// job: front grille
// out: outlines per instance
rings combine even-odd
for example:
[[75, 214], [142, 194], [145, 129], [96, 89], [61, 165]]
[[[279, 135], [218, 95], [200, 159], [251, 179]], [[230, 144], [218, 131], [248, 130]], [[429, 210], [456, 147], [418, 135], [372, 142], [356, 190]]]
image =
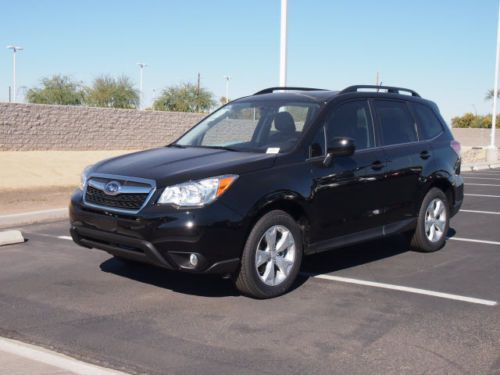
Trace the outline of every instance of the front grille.
[[148, 194], [119, 194], [115, 196], [111, 196], [106, 194], [102, 191], [88, 185], [86, 193], [86, 201], [93, 204], [110, 207], [123, 209], [134, 210], [141, 208], [147, 198]]
[[[151, 195], [155, 188], [154, 181], [132, 178], [107, 175], [95, 175], [90, 177], [87, 183], [84, 198], [84, 203], [92, 206], [101, 207], [105, 209], [114, 210], [121, 212], [136, 213], [145, 205], [147, 200]], [[119, 190], [119, 194], [113, 195], [106, 193], [106, 187], [111, 181], [120, 186]]]

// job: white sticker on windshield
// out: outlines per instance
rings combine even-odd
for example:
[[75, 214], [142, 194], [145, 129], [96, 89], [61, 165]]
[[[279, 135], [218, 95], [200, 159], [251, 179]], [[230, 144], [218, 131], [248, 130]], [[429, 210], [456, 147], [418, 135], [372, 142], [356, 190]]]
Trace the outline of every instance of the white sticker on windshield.
[[269, 154], [275, 154], [279, 153], [280, 149], [279, 147], [268, 147], [266, 153]]

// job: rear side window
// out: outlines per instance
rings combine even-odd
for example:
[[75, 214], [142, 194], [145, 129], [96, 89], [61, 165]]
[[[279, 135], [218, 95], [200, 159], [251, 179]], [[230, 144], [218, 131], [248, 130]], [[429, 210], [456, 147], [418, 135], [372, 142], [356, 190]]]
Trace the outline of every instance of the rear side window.
[[418, 103], [414, 103], [414, 108], [417, 119], [419, 125], [421, 137], [423, 139], [431, 139], [442, 133], [443, 129], [441, 123], [435, 114], [430, 108], [425, 105]]
[[379, 121], [379, 129], [381, 142], [383, 146], [414, 142], [418, 140], [415, 126], [415, 122], [406, 103], [397, 101], [388, 101], [376, 100], [374, 103], [375, 112]]

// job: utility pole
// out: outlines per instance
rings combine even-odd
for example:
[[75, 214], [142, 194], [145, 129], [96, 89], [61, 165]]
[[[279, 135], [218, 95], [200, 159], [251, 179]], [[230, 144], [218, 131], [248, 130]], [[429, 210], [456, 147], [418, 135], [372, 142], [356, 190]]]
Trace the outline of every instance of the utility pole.
[[197, 89], [196, 93], [197, 97], [197, 101], [196, 108], [197, 112], [199, 112], [199, 104], [200, 86], [201, 77], [200, 73], [198, 73], [197, 78]]
[[376, 77], [376, 86], [379, 86], [380, 78], [379, 80], [380, 76], [378, 71], [377, 70]]
[[13, 68], [12, 87], [12, 102], [16, 103], [16, 55], [17, 51], [20, 51], [24, 49], [23, 47], [11, 45], [9, 45], [5, 48], [12, 50], [13, 54]]
[[227, 76], [224, 76], [225, 81], [225, 91], [226, 105], [229, 101], [229, 82], [231, 78], [228, 74]]
[[287, 14], [287, 0], [281, 0], [281, 19], [280, 42], [280, 74], [279, 87], [286, 87], [287, 83]]
[[147, 64], [143, 63], [137, 63], [138, 67], [139, 65], [140, 72], [139, 76], [140, 74], [139, 86], [140, 96], [139, 101], [140, 99], [139, 108], [139, 109], [143, 109], [143, 103], [144, 99], [143, 90], [143, 69], [148, 66]]
[[497, 38], [496, 60], [495, 73], [495, 77], [493, 99], [492, 123], [490, 144], [486, 151], [487, 157], [487, 162], [496, 162], [498, 157], [498, 153], [495, 142], [496, 121], [498, 92], [498, 83], [500, 63], [500, 3], [499, 6], [499, 14], [497, 22], [498, 23]]

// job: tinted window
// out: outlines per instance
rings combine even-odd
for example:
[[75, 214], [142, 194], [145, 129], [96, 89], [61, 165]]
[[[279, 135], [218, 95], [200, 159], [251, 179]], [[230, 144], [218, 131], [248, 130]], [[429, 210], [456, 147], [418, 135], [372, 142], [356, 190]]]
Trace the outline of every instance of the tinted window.
[[342, 104], [334, 109], [328, 117], [326, 123], [327, 135], [327, 139], [330, 140], [337, 137], [348, 137], [354, 139], [355, 143], [356, 149], [365, 149], [374, 146], [374, 140], [372, 123], [368, 103], [365, 101], [353, 101]]
[[391, 101], [374, 101], [375, 110], [380, 124], [379, 128], [382, 145], [390, 145], [406, 143], [417, 141], [417, 137], [414, 120], [405, 102]]
[[430, 139], [435, 137], [441, 133], [443, 129], [441, 124], [439, 120], [435, 114], [430, 108], [423, 104], [415, 103], [414, 106], [415, 112], [419, 126], [421, 137], [423, 139]]

